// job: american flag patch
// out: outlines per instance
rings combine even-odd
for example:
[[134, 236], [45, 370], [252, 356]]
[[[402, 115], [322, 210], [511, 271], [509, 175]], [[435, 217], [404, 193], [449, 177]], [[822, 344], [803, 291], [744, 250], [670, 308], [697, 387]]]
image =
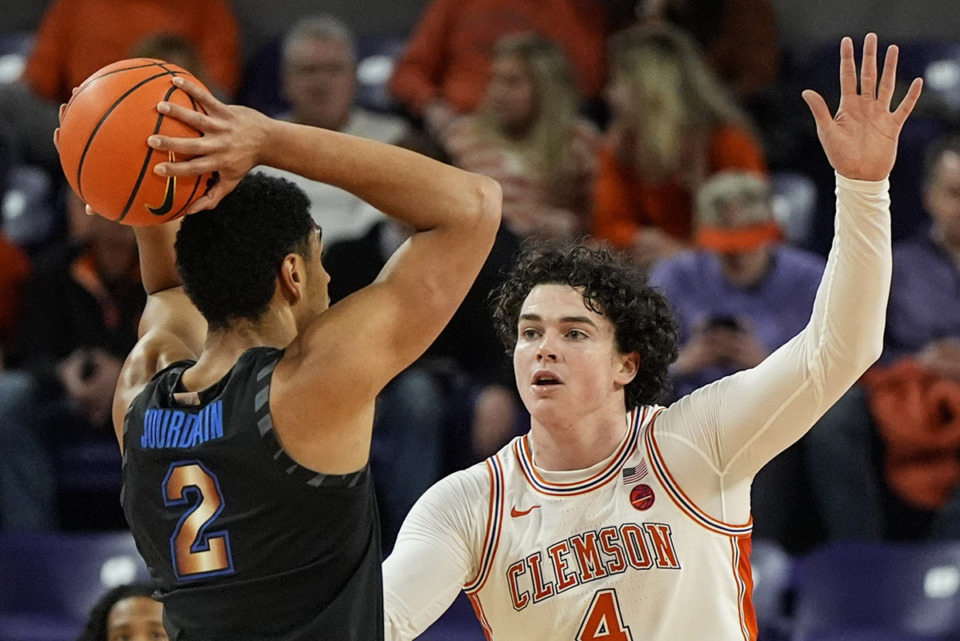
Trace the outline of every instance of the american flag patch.
[[622, 469], [623, 479], [623, 485], [634, 483], [642, 479], [647, 475], [648, 471], [646, 459], [642, 459], [639, 465], [632, 467], [626, 467]]

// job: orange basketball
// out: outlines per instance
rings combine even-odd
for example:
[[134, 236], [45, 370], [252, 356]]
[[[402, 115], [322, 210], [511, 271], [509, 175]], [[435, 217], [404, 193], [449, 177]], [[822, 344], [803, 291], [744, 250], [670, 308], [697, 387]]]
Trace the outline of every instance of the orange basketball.
[[60, 161], [67, 180], [80, 198], [103, 217], [129, 225], [148, 226], [172, 220], [183, 214], [189, 204], [204, 194], [210, 175], [186, 177], [162, 177], [152, 171], [157, 162], [189, 159], [149, 148], [146, 141], [151, 134], [160, 134], [177, 137], [200, 136], [198, 131], [156, 110], [157, 104], [164, 100], [203, 111], [191, 96], [171, 83], [172, 76], [181, 75], [199, 83], [189, 72], [176, 65], [153, 59], [137, 58], [113, 63], [99, 70], [84, 81], [68, 103], [62, 118], [58, 142]]

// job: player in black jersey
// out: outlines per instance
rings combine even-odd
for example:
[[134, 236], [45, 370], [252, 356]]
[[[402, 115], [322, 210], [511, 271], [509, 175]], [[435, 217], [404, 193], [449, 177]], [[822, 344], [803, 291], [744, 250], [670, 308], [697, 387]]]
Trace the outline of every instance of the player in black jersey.
[[[162, 163], [157, 172], [169, 176], [218, 172], [218, 180], [192, 210], [212, 209], [170, 224], [137, 229], [144, 283], [149, 296], [140, 327], [141, 338], [124, 365], [115, 399], [114, 421], [124, 454], [123, 505], [134, 536], [157, 584], [170, 638], [178, 641], [363, 640], [383, 638], [379, 529], [368, 463], [375, 398], [388, 381], [416, 359], [437, 336], [464, 297], [491, 248], [499, 222], [501, 197], [497, 183], [394, 147], [325, 130], [275, 121], [247, 108], [223, 105], [201, 88], [184, 81], [182, 86], [205, 108], [207, 115], [163, 103], [157, 109], [205, 133], [202, 138], [150, 138], [153, 148], [191, 161]], [[321, 263], [321, 234], [312, 223], [305, 196], [289, 182], [246, 173], [257, 164], [274, 166], [346, 189], [416, 230], [372, 284], [328, 309], [327, 276]]]

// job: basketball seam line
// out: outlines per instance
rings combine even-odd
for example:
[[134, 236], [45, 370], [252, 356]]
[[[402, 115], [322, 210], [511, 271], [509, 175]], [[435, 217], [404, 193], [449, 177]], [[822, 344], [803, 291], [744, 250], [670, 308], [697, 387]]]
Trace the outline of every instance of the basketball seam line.
[[[129, 212], [141, 186], [152, 157], [154, 150], [148, 147], [148, 152], [143, 161], [140, 172], [127, 201], [123, 211], [117, 220], [122, 221]], [[158, 134], [165, 116], [158, 113], [158, 115], [153, 134]], [[171, 86], [166, 93], [164, 97], [164, 101], [168, 101], [170, 97], [177, 89], [175, 86]]]

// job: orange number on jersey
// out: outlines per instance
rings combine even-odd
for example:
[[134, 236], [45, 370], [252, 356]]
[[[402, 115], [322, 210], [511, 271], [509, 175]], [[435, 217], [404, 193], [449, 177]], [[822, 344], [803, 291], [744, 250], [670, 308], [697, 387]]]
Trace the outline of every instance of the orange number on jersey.
[[620, 610], [615, 589], [604, 589], [596, 592], [584, 618], [575, 641], [632, 641], [629, 627], [625, 626]]
[[172, 463], [163, 484], [165, 505], [170, 506], [183, 506], [188, 504], [188, 495], [194, 495], [199, 498], [185, 513], [179, 521], [170, 540], [175, 575], [180, 581], [233, 573], [233, 567], [228, 532], [206, 533], [207, 529], [223, 510], [223, 499], [216, 476], [197, 461]]

